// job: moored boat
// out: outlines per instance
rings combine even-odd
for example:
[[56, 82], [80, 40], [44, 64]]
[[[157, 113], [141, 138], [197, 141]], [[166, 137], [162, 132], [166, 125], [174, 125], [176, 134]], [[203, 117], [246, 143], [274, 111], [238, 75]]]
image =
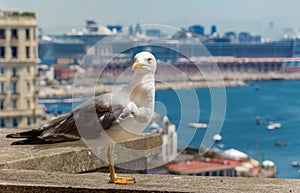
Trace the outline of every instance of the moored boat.
[[199, 128], [206, 129], [208, 125], [205, 123], [189, 123], [188, 126], [194, 128]]

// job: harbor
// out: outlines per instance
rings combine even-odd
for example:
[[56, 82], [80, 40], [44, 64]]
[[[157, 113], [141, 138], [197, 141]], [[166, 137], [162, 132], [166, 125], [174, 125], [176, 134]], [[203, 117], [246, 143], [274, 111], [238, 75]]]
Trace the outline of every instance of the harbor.
[[[127, 178], [124, 182], [112, 174], [114, 161], [117, 170], [133, 173], [153, 174], [159, 178], [185, 179], [198, 176], [223, 180], [231, 176], [235, 183], [241, 178], [289, 178], [300, 179], [299, 145], [299, 134], [300, 58], [300, 30], [284, 30], [280, 37], [272, 38], [267, 37], [274, 27], [274, 23], [270, 22], [268, 29], [264, 30], [265, 35], [240, 28], [225, 28], [221, 23], [210, 23], [209, 33], [200, 23], [186, 22], [181, 28], [165, 25], [146, 25], [135, 20], [129, 21], [125, 24], [110, 24], [98, 19], [81, 19], [81, 29], [65, 26], [68, 31], [61, 30], [51, 34], [41, 24], [50, 14], [40, 20], [37, 13], [0, 10], [0, 71], [0, 122], [2, 142], [0, 148], [3, 153], [0, 166], [2, 175], [9, 175], [17, 170], [32, 170], [49, 172], [47, 176], [64, 176], [55, 172], [72, 173], [86, 173], [90, 175], [107, 171], [107, 163], [111, 172], [110, 182], [134, 184], [134, 178]], [[42, 129], [49, 130], [50, 142], [61, 142], [65, 140], [83, 139], [76, 122], [77, 116], [84, 117], [94, 110], [94, 100], [88, 106], [82, 105], [84, 114], [77, 113], [80, 108], [61, 119], [52, 119], [70, 112], [87, 100], [105, 93], [111, 93], [119, 99], [112, 101], [105, 99], [97, 101], [97, 118], [95, 123], [100, 122], [108, 134], [115, 128], [119, 129], [117, 134], [124, 130], [121, 123], [125, 123], [127, 127], [134, 129], [140, 125], [133, 120], [146, 116], [147, 122], [141, 129], [139, 138], [130, 139], [123, 135], [117, 139], [124, 137], [126, 148], [133, 147], [143, 153], [136, 158], [117, 148], [115, 161], [112, 146], [108, 146], [109, 151], [103, 157], [96, 154], [106, 150], [106, 143], [95, 153], [81, 142], [79, 146], [67, 143], [50, 145], [43, 149], [39, 145], [10, 147], [11, 142], [9, 138], [19, 138], [23, 134], [10, 134], [12, 129], [22, 133], [26, 129]], [[24, 135], [26, 139], [12, 144], [30, 144], [35, 140], [40, 143], [48, 143], [45, 131], [34, 130]], [[87, 117], [83, 125], [85, 130], [88, 122], [95, 128], [95, 124]], [[71, 131], [64, 135], [63, 130], [68, 127]], [[62, 138], [56, 141], [58, 135], [51, 135], [63, 133]], [[115, 105], [123, 112], [117, 115]], [[151, 84], [141, 81], [141, 77], [146, 78]], [[137, 112], [142, 106], [148, 109]], [[150, 99], [150, 104], [146, 105], [146, 98]], [[121, 90], [128, 82], [133, 83]], [[134, 88], [135, 83], [142, 85]], [[54, 127], [48, 120], [54, 121]], [[103, 135], [99, 132], [93, 136]], [[138, 52], [143, 54], [137, 57]]]
[[[242, 87], [247, 86], [248, 82], [259, 81], [285, 80], [300, 80], [300, 73], [289, 73], [281, 74], [267, 73], [241, 74], [235, 73], [237, 74], [223, 75], [225, 80], [221, 81], [222, 80], [216, 81], [208, 81], [204, 80], [200, 81], [195, 78], [197, 80], [191, 80], [182, 82], [178, 81], [168, 81], [160, 83], [158, 81], [156, 84], [156, 89], [159, 90], [178, 89], [195, 88], [199, 88], [216, 87], [214, 88], [221, 87]], [[45, 86], [41, 86], [38, 93], [40, 98], [66, 97], [79, 96], [77, 97], [88, 95], [101, 94], [105, 93], [110, 92], [118, 87], [120, 87], [123, 85], [109, 85], [111, 84], [106, 85], [98, 83], [100, 85], [91, 85], [83, 86], [79, 88], [75, 88], [69, 85]]]
[[[39, 98], [46, 98], [67, 97], [72, 98], [73, 96], [77, 98], [88, 96], [97, 95], [110, 92], [114, 90], [119, 87], [122, 87], [122, 85], [115, 86], [109, 85], [97, 85], [87, 86], [79, 88], [74, 88], [69, 86], [65, 86], [61, 85], [63, 86], [57, 86], [54, 88], [50, 86], [45, 86], [40, 88], [39, 94]], [[174, 82], [160, 83], [156, 83], [156, 89], [159, 90], [180, 89], [193, 88], [206, 88], [208, 87], [208, 83], [204, 81], [197, 81], [193, 82]], [[227, 81], [223, 82], [223, 81], [209, 83], [210, 85], [211, 86], [216, 88], [219, 87], [235, 87], [246, 86], [246, 82], [233, 80], [231, 81]]]
[[[291, 163], [298, 160], [299, 148], [298, 137], [299, 133], [297, 125], [298, 115], [299, 110], [295, 104], [299, 103], [297, 98], [299, 90], [298, 89], [300, 82], [297, 80], [281, 80], [271, 81], [266, 81], [250, 82], [244, 87], [227, 87], [227, 100], [230, 105], [227, 109], [228, 116], [225, 120], [223, 127], [220, 133], [223, 138], [213, 146], [221, 149], [225, 149], [235, 148], [247, 154], [261, 163], [266, 160], [271, 160], [275, 163], [277, 171], [276, 177], [281, 178], [300, 178], [297, 167], [293, 167]], [[172, 90], [158, 90], [156, 93], [156, 101], [159, 101], [156, 107], [156, 112], [163, 116], [167, 114], [172, 124], [175, 124], [177, 129], [178, 145], [179, 150], [188, 146], [198, 149], [200, 146], [207, 129], [199, 129], [189, 128], [189, 124], [192, 120], [182, 120], [177, 110], [181, 107], [173, 105], [177, 100]], [[209, 123], [211, 109], [210, 104], [206, 102], [210, 99], [209, 89], [205, 88], [196, 89], [197, 95], [201, 98], [200, 102], [201, 110], [200, 119], [196, 122], [205, 123]], [[43, 102], [42, 104], [48, 109], [52, 111], [60, 110], [63, 113], [68, 112], [82, 102], [65, 102], [64, 99], [73, 99], [71, 98], [55, 98], [61, 102], [49, 103]], [[281, 123], [281, 128], [275, 129], [270, 131], [267, 128], [269, 122]], [[194, 112], [191, 105], [188, 111], [184, 111], [186, 117], [193, 117]], [[278, 110], [278, 101], [280, 101], [282, 106], [287, 107], [284, 112]], [[276, 141], [283, 141], [288, 145], [284, 146], [275, 146]], [[262, 124], [256, 124], [257, 116], [261, 120], [266, 121]], [[189, 92], [186, 90], [176, 90], [176, 92]], [[53, 100], [53, 98], [46, 98], [45, 100]], [[257, 92], [256, 88], [258, 85], [260, 89]], [[163, 108], [159, 103], [165, 104]], [[191, 100], [187, 97], [186, 100]], [[255, 99], [254, 101], [249, 99]]]

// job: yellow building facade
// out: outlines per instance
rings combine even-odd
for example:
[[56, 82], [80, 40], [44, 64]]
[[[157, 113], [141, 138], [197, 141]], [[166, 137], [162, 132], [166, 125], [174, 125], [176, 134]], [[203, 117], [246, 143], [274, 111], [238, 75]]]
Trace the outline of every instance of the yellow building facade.
[[38, 104], [37, 67], [39, 60], [38, 55], [37, 20], [34, 14], [28, 13], [19, 14], [18, 12], [0, 11], [0, 128], [33, 128], [38, 126], [42, 111]]

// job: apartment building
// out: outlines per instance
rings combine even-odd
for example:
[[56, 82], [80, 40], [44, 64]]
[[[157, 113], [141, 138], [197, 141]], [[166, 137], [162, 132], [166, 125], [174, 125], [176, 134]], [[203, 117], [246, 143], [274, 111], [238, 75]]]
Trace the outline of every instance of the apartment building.
[[27, 129], [36, 127], [39, 123], [39, 121], [42, 111], [38, 104], [37, 69], [37, 65], [39, 61], [38, 55], [37, 24], [37, 20], [34, 13], [21, 13], [13, 11], [6, 11], [0, 10], [0, 128], [22, 128]]

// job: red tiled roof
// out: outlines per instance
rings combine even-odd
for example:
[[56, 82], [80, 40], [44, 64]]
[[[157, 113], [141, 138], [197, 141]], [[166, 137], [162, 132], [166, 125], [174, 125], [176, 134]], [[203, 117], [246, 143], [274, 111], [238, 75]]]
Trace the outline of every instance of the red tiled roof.
[[239, 165], [239, 162], [235, 160], [226, 160], [222, 159], [212, 158], [210, 162], [205, 162], [197, 160], [187, 161], [179, 163], [172, 164], [168, 165], [169, 170], [170, 170], [177, 173], [184, 174], [195, 174], [204, 172], [215, 171], [223, 170], [234, 169], [235, 166]]

